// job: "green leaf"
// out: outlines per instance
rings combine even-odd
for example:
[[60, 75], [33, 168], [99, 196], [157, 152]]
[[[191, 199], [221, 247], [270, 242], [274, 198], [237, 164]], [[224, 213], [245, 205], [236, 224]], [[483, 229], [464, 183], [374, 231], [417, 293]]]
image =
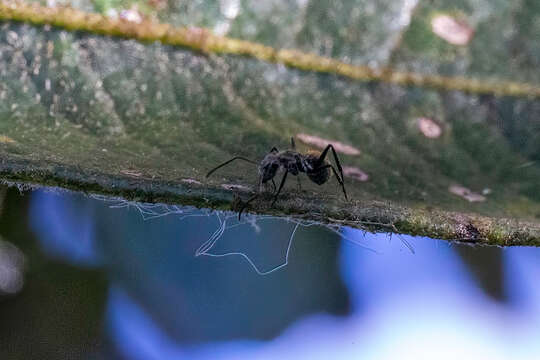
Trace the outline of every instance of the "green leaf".
[[[489, 79], [538, 82], [536, 44], [530, 29], [537, 25], [528, 13], [539, 9], [493, 3], [484, 14], [464, 0], [451, 9], [423, 4], [415, 7], [405, 2], [362, 2], [359, 10], [351, 3], [328, 5], [324, 2], [273, 1], [263, 5], [249, 1], [234, 2], [236, 14], [225, 5], [204, 14], [205, 2], [189, 9], [194, 13], [169, 12], [169, 21], [199, 19], [201, 25], [217, 27], [225, 19], [231, 34], [254, 42], [237, 51], [234, 39], [220, 39], [218, 44], [202, 30], [190, 30], [186, 36], [200, 36], [205, 53], [155, 42], [147, 42], [6, 21], [0, 25], [0, 174], [5, 181], [64, 187], [81, 191], [107, 193], [144, 201], [178, 202], [200, 206], [238, 209], [238, 204], [257, 191], [258, 167], [238, 161], [206, 178], [207, 171], [238, 154], [259, 161], [274, 146], [286, 150], [294, 136], [301, 153], [328, 143], [352, 146], [358, 153], [338, 153], [342, 163], [348, 169], [345, 181], [351, 201], [345, 201], [335, 177], [320, 187], [301, 174], [302, 191], [298, 191], [296, 181], [291, 178], [274, 207], [269, 193], [254, 201], [248, 211], [296, 216], [382, 231], [403, 232], [440, 238], [504, 245], [540, 244], [540, 104], [533, 85], [523, 84], [525, 97], [498, 96], [500, 86], [491, 92]], [[306, 63], [281, 64], [275, 49], [267, 62], [253, 50], [262, 44], [277, 48], [286, 47], [326, 56], [360, 65], [390, 65], [402, 69], [452, 76], [447, 81], [465, 81], [454, 76], [491, 76], [485, 80], [469, 80], [468, 93], [454, 91], [443, 81], [420, 80], [419, 87], [397, 85], [391, 71], [365, 82], [339, 75], [340, 63], [318, 73], [326, 59], [308, 56]], [[468, 18], [476, 33], [468, 45], [457, 47], [431, 33], [430, 18], [439, 13]], [[496, 17], [507, 19], [513, 34], [498, 43], [493, 39], [491, 21]], [[120, 22], [121, 27], [109, 34], [138, 38], [132, 29], [152, 25]], [[524, 47], [509, 52], [513, 39], [519, 39]], [[79, 29], [93, 31], [83, 19]], [[28, 23], [46, 22], [29, 16]], [[76, 25], [52, 22], [71, 29]], [[430, 39], [425, 47], [417, 40]], [[402, 21], [388, 25], [388, 18]], [[163, 19], [165, 10], [155, 13]]]

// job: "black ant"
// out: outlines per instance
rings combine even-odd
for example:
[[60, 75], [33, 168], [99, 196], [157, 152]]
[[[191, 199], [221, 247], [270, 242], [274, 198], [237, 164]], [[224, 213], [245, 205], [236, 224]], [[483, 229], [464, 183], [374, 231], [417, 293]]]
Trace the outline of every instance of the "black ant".
[[[259, 192], [246, 201], [239, 212], [239, 220], [243, 210], [246, 208], [249, 203], [259, 196], [263, 184], [271, 180], [275, 192], [276, 186], [273, 178], [274, 178], [280, 168], [285, 170], [279, 187], [275, 193], [272, 205], [274, 205], [284, 185], [289, 173], [296, 176], [301, 172], [306, 173], [310, 180], [319, 185], [326, 183], [331, 176], [330, 169], [332, 170], [342, 188], [346, 201], [348, 199], [344, 183], [343, 171], [337, 154], [332, 144], [328, 144], [322, 153], [317, 151], [310, 151], [306, 154], [302, 154], [296, 151], [294, 138], [291, 139], [292, 150], [280, 151], [274, 146], [265, 156], [258, 165], [259, 179], [258, 184]], [[231, 159], [221, 164], [209, 171], [206, 177], [208, 177], [218, 169], [236, 160], [242, 160], [257, 165], [256, 162], [241, 156], [236, 156]], [[331, 150], [339, 173], [336, 170], [326, 159], [329, 150]]]

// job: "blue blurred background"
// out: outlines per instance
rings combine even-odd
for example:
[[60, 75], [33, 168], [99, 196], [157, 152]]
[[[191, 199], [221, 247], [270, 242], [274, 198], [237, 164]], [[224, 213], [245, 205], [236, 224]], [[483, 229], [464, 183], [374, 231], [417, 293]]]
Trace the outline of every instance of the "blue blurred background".
[[[178, 359], [497, 359], [537, 359], [540, 355], [540, 289], [537, 283], [540, 273], [540, 248], [474, 247], [425, 238], [367, 233], [345, 227], [338, 233], [329, 228], [268, 217], [245, 217], [240, 224], [235, 215], [173, 206], [128, 203], [117, 200], [49, 190], [21, 194], [16, 190], [3, 189], [0, 225], [0, 359], [61, 358]], [[225, 257], [195, 256], [198, 250], [222, 226], [222, 233], [207, 254], [244, 253]]]

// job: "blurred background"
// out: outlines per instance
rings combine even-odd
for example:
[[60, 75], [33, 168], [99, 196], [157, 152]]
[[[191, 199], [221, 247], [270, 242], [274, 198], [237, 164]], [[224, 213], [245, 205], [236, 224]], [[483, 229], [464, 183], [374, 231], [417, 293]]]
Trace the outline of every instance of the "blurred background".
[[[0, 226], [0, 330], [2, 359], [74, 358], [163, 359], [267, 359], [283, 358], [335, 359], [426, 359], [430, 358], [535, 359], [540, 351], [537, 339], [540, 335], [539, 248], [516, 248], [474, 247], [425, 238], [368, 233], [348, 228], [341, 229], [341, 235], [323, 226], [299, 226], [291, 239], [295, 222], [263, 216], [238, 223], [236, 215], [175, 206], [141, 204], [51, 190], [25, 192], [3, 187]], [[225, 222], [224, 232], [209, 253], [243, 252], [261, 270], [269, 270], [287, 261], [286, 266], [262, 276], [241, 256], [213, 257], [194, 255], [199, 247]], [[286, 259], [290, 239], [290, 254]]]

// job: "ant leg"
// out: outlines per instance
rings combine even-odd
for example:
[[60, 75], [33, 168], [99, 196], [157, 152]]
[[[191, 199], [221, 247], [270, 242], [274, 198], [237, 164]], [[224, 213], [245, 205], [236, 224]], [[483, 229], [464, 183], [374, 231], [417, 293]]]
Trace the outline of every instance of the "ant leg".
[[339, 159], [335, 150], [332, 144], [329, 144], [321, 154], [318, 160], [318, 164], [321, 165], [323, 164], [326, 157], [329, 149], [331, 149], [333, 154], [334, 159], [337, 167], [341, 175], [342, 182], [343, 180], [344, 182], [343, 172]]
[[[329, 144], [325, 149], [321, 155], [318, 160], [318, 165], [322, 165], [327, 154], [329, 149], [331, 149], [333, 154], [334, 160], [341, 176], [340, 179], [341, 179], [340, 183], [342, 186], [345, 197], [348, 200], [345, 192], [343, 171], [340, 163], [339, 158], [332, 144]], [[336, 170], [332, 167], [333, 171], [337, 178], [337, 175]]]
[[[262, 184], [263, 186], [262, 180], [262, 176], [259, 176], [258, 183], [258, 192], [247, 200], [242, 206], [240, 209], [238, 219], [240, 222], [242, 212], [246, 209], [250, 202], [256, 199], [261, 194], [262, 190]], [[274, 182], [274, 186], [275, 188], [275, 184]]]
[[242, 212], [246, 209], [250, 202], [256, 199], [260, 194], [258, 193], [249, 198], [245, 203], [244, 202], [239, 212], [238, 217], [239, 222], [241, 219]]
[[340, 177], [334, 167], [330, 164], [328, 165], [326, 165], [320, 168], [322, 171], [322, 169], [331, 168], [338, 181], [341, 186], [346, 200], [348, 200], [348, 198], [344, 184], [343, 178], [340, 178]]
[[272, 201], [272, 206], [274, 205], [277, 199], [279, 194], [281, 191], [283, 187], [288, 174], [288, 172], [286, 169], [282, 179], [279, 187], [277, 192], [274, 196], [273, 203]]
[[271, 153], [275, 153], [280, 151], [274, 146], [275, 147], [271, 147], [273, 148], [268, 152]]
[[[273, 187], [272, 194], [274, 194], [276, 192], [277, 188], [275, 181], [272, 179], [271, 178], [272, 189]], [[265, 187], [265, 191], [267, 188], [268, 187]], [[268, 183], [263, 184], [265, 185]], [[263, 189], [259, 190], [262, 191], [262, 190]]]
[[231, 159], [221, 164], [209, 171], [206, 175], [206, 177], [208, 177], [217, 170], [222, 167], [227, 165], [232, 162], [236, 160], [241, 160], [257, 165], [257, 163], [249, 159], [240, 156], [236, 156]]
[[262, 177], [263, 176], [259, 175], [258, 182], [258, 187], [257, 185], [258, 193], [261, 193], [263, 190], [263, 186]]
[[296, 147], [294, 137], [291, 137], [291, 145], [293, 150], [296, 150]]

